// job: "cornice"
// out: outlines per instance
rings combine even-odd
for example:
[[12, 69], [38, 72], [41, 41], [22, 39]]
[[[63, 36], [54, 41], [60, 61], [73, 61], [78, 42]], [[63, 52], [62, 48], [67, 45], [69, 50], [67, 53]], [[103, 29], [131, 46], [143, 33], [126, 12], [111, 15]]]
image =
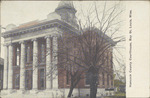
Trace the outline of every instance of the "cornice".
[[56, 19], [54, 20], [52, 20], [40, 23], [32, 26], [21, 28], [16, 29], [9, 31], [5, 31], [7, 32], [2, 33], [2, 37], [6, 38], [9, 37], [13, 37], [14, 36], [23, 34], [28, 33], [34, 32], [47, 29], [55, 27], [57, 27], [61, 29], [66, 30], [73, 33], [77, 33], [78, 31], [78, 30], [69, 24], [63, 21]]

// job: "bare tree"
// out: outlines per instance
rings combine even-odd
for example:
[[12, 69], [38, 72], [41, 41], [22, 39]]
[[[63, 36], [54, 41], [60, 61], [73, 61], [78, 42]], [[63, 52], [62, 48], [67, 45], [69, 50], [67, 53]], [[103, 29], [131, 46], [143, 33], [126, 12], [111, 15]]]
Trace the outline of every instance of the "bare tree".
[[[96, 2], [94, 2], [91, 6], [87, 12], [87, 16], [86, 17], [82, 10], [82, 13], [85, 18], [86, 18], [84, 23], [80, 20], [79, 22], [81, 35], [85, 35], [85, 32], [88, 32], [88, 36], [84, 36], [79, 42], [80, 43], [82, 48], [81, 49], [80, 51], [82, 51], [84, 56], [82, 58], [85, 63], [85, 65], [87, 68], [87, 69], [91, 74], [90, 96], [90, 98], [96, 98], [97, 89], [96, 80], [97, 77], [96, 77], [99, 71], [100, 70], [110, 73], [109, 66], [103, 66], [106, 64], [102, 62], [105, 62], [104, 57], [105, 59], [105, 53], [110, 52], [112, 52], [111, 48], [112, 49], [114, 46], [117, 51], [117, 44], [119, 44], [121, 42], [125, 41], [125, 40], [124, 36], [120, 36], [120, 34], [118, 34], [120, 29], [120, 25], [123, 21], [119, 19], [119, 17], [122, 13], [125, 10], [121, 9], [118, 9], [120, 5], [120, 2], [113, 5], [112, 7], [108, 8], [107, 5], [108, 3], [105, 2], [102, 12], [101, 10], [100, 12]], [[94, 36], [93, 32], [95, 32], [97, 33], [95, 37]], [[117, 62], [119, 63], [118, 59], [119, 58], [115, 57]], [[84, 28], [87, 28], [87, 30], [84, 30]], [[96, 28], [99, 30], [94, 30]], [[99, 34], [99, 36], [101, 37], [97, 38]], [[95, 44], [94, 42], [93, 40], [95, 40]], [[114, 64], [113, 60], [112, 63], [113, 64]], [[100, 40], [97, 39], [101, 38], [100, 39]], [[107, 60], [109, 60], [108, 58]], [[87, 47], [84, 47], [85, 46]], [[107, 59], [107, 56], [106, 57]]]
[[114, 63], [112, 59], [113, 49], [117, 44], [125, 40], [124, 36], [117, 36], [115, 35], [119, 32], [121, 20], [117, 18], [122, 14], [123, 10], [119, 10], [117, 9], [120, 4], [120, 3], [115, 4], [111, 7], [107, 9], [107, 5], [106, 1], [103, 7], [103, 9], [100, 13], [96, 2], [94, 2], [90, 8], [89, 6], [88, 14], [86, 15], [85, 16], [81, 8], [81, 13], [84, 17], [84, 22], [79, 19], [78, 21], [79, 25], [79, 30], [80, 31], [75, 34], [67, 33], [68, 34], [63, 34], [61, 35], [66, 35], [68, 36], [63, 36], [59, 38], [58, 49], [58, 62], [57, 66], [63, 71], [65, 70], [70, 76], [70, 90], [68, 96], [69, 97], [71, 97], [73, 90], [81, 79], [84, 78], [82, 73], [87, 73], [88, 71], [90, 78], [90, 98], [96, 98], [97, 90], [97, 86], [98, 76], [100, 72], [104, 72], [108, 74], [113, 74], [113, 65]]

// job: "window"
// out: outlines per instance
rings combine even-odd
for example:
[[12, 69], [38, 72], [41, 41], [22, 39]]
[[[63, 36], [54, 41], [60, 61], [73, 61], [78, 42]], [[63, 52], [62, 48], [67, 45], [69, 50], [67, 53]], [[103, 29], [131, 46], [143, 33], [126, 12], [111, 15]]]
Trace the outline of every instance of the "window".
[[20, 55], [20, 51], [19, 47], [17, 47], [16, 56], [17, 60], [16, 58], [16, 65], [19, 66], [20, 64], [19, 65], [20, 61], [20, 57], [19, 59]]
[[86, 85], [90, 85], [90, 74], [88, 73], [86, 73], [85, 78], [85, 83]]
[[39, 79], [40, 85], [39, 83], [40, 89], [45, 89], [45, 76], [44, 69], [40, 69], [40, 81]]
[[45, 61], [45, 45], [46, 44], [42, 43], [40, 49], [40, 53], [41, 53], [40, 57], [41, 63], [44, 63]]
[[97, 84], [99, 85], [100, 84], [99, 81], [99, 75], [97, 75]]
[[107, 66], [110, 67], [109, 62], [109, 52], [107, 52]]
[[29, 76], [29, 74], [27, 73], [29, 73], [27, 69], [25, 72], [25, 86], [27, 90], [28, 88]]
[[15, 88], [18, 88], [19, 86], [19, 74], [16, 74], [15, 77]]
[[25, 73], [25, 88], [26, 90], [30, 90], [32, 87], [32, 70], [26, 70]]
[[113, 76], [111, 74], [111, 84], [113, 87]]
[[113, 68], [113, 57], [112, 52], [110, 52], [111, 54], [110, 58], [111, 68]]
[[28, 64], [30, 61], [30, 46], [27, 46], [27, 53], [26, 60]]
[[69, 58], [69, 50], [70, 49], [66, 48], [66, 59], [68, 62]]
[[16, 46], [15, 51], [14, 50], [15, 54], [14, 60], [16, 60], [14, 62], [14, 66], [19, 66], [20, 64], [20, 47], [18, 46]]
[[107, 63], [109, 67], [109, 68], [113, 68], [112, 63], [112, 56], [111, 52], [108, 52], [107, 55], [108, 58]]
[[[90, 73], [86, 73], [85, 79], [86, 81], [85, 80], [86, 85], [90, 85], [90, 79], [91, 81], [90, 77]], [[96, 78], [96, 83], [99, 84], [99, 75], [97, 73], [95, 80]]]
[[69, 73], [70, 72], [66, 71], [66, 84], [69, 85]]
[[102, 73], [102, 74], [103, 86], [105, 84], [104, 73]]
[[109, 86], [109, 75], [107, 73], [107, 86]]
[[31, 63], [33, 59], [33, 55], [32, 44], [27, 44], [26, 49], [26, 63]]

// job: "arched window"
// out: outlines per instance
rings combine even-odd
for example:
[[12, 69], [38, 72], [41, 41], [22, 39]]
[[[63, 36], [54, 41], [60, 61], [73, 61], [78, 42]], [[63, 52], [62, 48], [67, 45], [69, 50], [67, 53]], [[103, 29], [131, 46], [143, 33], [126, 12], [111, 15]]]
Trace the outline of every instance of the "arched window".
[[99, 85], [100, 84], [99, 79], [99, 73], [97, 76], [97, 85]]
[[107, 74], [107, 86], [109, 86], [109, 74]]
[[66, 71], [66, 84], [69, 85], [69, 73], [70, 72]]
[[113, 68], [113, 55], [111, 51], [110, 53], [110, 58], [111, 68]]
[[109, 52], [107, 52], [107, 57], [106, 55], [107, 63], [108, 68], [109, 66]]
[[66, 48], [66, 63], [69, 59], [69, 50], [70, 49]]
[[102, 73], [102, 79], [103, 83], [102, 83], [104, 86], [105, 82], [104, 73]]
[[111, 75], [111, 84], [113, 87], [113, 75]]

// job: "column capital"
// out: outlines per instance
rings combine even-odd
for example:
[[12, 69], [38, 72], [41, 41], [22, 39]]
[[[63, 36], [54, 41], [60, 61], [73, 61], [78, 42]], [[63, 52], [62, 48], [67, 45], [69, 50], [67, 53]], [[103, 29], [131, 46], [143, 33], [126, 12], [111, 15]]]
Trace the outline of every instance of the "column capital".
[[46, 39], [51, 37], [51, 35], [48, 35], [44, 37]]
[[33, 38], [35, 39], [31, 39], [31, 41], [37, 41], [37, 38]]
[[61, 35], [55, 34], [53, 35], [51, 36], [53, 37], [59, 37]]
[[7, 46], [5, 47], [9, 46], [9, 43], [4, 43], [3, 46]]
[[24, 39], [23, 41], [20, 41], [19, 44], [24, 44], [25, 43]]
[[4, 43], [3, 46], [12, 46], [14, 44], [12, 43]]
[[13, 43], [8, 43], [8, 46], [13, 46]]

